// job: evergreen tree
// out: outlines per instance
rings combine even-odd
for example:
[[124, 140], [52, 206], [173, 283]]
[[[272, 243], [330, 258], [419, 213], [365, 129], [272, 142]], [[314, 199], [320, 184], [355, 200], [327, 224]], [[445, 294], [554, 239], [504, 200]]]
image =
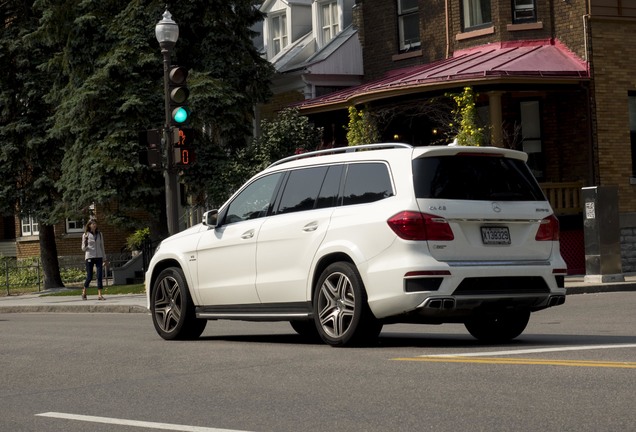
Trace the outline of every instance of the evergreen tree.
[[[1, 83], [0, 108], [0, 167], [4, 169], [0, 185], [0, 203], [6, 215], [17, 210], [39, 220], [44, 253], [56, 257], [52, 226], [66, 217], [80, 217], [91, 202], [100, 205], [100, 216], [115, 224], [128, 224], [129, 210], [144, 209], [157, 216], [165, 210], [163, 176], [139, 164], [138, 156], [143, 147], [138, 138], [138, 131], [164, 126], [163, 60], [154, 30], [165, 9], [165, 2], [149, 0], [5, 0], [0, 6], [5, 25], [0, 31]], [[250, 27], [263, 18], [254, 0], [194, 0], [172, 4], [169, 9], [181, 29], [171, 62], [189, 69], [190, 105], [194, 113], [189, 125], [198, 131], [195, 142], [198, 164], [180, 177], [203, 202], [223, 160], [231, 159], [248, 143], [251, 135], [254, 104], [262, 102], [268, 97], [271, 67], [253, 47]]]
[[5, 25], [0, 27], [0, 169], [3, 175], [0, 185], [0, 207], [4, 216], [17, 214], [22, 217], [32, 217], [39, 222], [39, 237], [44, 277], [44, 289], [63, 286], [59, 270], [53, 224], [59, 220], [55, 204], [61, 198], [54, 184], [60, 176], [59, 164], [62, 157], [61, 143], [46, 134], [51, 125], [50, 114], [53, 108], [43, 99], [52, 83], [49, 75], [38, 67], [48, 54], [28, 36], [37, 25], [39, 17], [34, 13], [29, 0], [8, 0], [0, 5], [0, 15]]
[[[116, 208], [105, 208], [109, 220], [124, 222], [125, 211], [145, 203], [162, 203], [164, 182], [160, 174], [150, 172], [139, 165], [137, 158], [139, 151], [138, 130], [163, 126], [163, 60], [153, 31], [164, 10], [164, 3], [156, 1], [85, 1], [78, 5], [73, 2], [47, 2], [47, 9], [56, 11], [43, 21], [41, 34], [56, 34], [56, 39], [48, 42], [61, 47], [61, 54], [52, 58], [48, 65], [48, 71], [61, 70], [64, 74], [51, 95], [50, 101], [57, 105], [52, 136], [65, 142], [66, 149], [59, 186], [63, 194], [63, 201], [73, 208], [81, 208], [94, 201], [103, 205], [116, 204]], [[207, 196], [207, 187], [216, 176], [218, 160], [233, 155], [248, 142], [251, 133], [254, 103], [263, 102], [268, 93], [268, 79], [272, 67], [255, 52], [249, 28], [262, 17], [253, 0], [178, 2], [169, 9], [179, 26], [180, 35], [172, 54], [172, 63], [189, 69], [190, 107], [194, 110], [189, 124], [198, 131], [195, 141], [198, 166], [181, 176], [193, 192], [202, 197]], [[52, 30], [59, 27], [60, 16], [73, 18], [66, 33]], [[161, 205], [148, 208], [158, 215]]]

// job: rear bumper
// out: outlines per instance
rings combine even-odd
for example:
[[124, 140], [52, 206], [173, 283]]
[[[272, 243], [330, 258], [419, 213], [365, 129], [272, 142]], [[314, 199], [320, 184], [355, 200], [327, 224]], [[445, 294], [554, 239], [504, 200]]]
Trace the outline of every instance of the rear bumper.
[[478, 314], [486, 314], [492, 311], [509, 311], [517, 309], [528, 310], [532, 312], [564, 304], [566, 296], [562, 294], [531, 295], [527, 294], [507, 294], [509, 295], [485, 296], [455, 296], [441, 297], [431, 296], [413, 311], [415, 315], [423, 319], [439, 320], [443, 322], [456, 321], [462, 321], [466, 318]]
[[[380, 279], [377, 273], [370, 277], [371, 285], [367, 287], [370, 308], [377, 318], [397, 322], [428, 322], [432, 323], [455, 322], [462, 322], [468, 317], [491, 310], [508, 310], [521, 309], [536, 311], [564, 304], [566, 292], [564, 285], [565, 264], [559, 255], [556, 259], [549, 261], [515, 263], [503, 261], [465, 265], [442, 263], [435, 261], [431, 265], [394, 269], [385, 273]], [[377, 284], [378, 279], [384, 280], [381, 286]], [[420, 274], [416, 277], [406, 276], [415, 273]]]
[[462, 323], [471, 317], [478, 315], [486, 315], [490, 313], [509, 312], [516, 310], [527, 310], [534, 312], [551, 307], [560, 305], [565, 302], [565, 294], [552, 294], [543, 296], [531, 296], [525, 295], [492, 297], [432, 296], [426, 299], [423, 304], [411, 311], [397, 316], [384, 318], [386, 323], [398, 323], [396, 322], [433, 324], [452, 323]]

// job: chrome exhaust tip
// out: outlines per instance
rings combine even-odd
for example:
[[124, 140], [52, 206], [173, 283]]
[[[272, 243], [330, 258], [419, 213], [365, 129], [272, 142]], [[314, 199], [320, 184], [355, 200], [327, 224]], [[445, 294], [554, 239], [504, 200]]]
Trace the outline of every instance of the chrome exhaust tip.
[[548, 307], [552, 307], [564, 304], [565, 302], [565, 295], [553, 295], [555, 296], [550, 296], [548, 302]]
[[455, 298], [433, 298], [427, 300], [423, 306], [423, 307], [431, 309], [445, 310], [454, 309], [455, 307]]

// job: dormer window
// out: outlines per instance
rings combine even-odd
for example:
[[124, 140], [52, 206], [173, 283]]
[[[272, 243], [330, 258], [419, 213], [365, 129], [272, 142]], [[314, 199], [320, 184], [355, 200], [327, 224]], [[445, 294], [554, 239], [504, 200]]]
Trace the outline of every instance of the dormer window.
[[418, 0], [397, 0], [398, 10], [398, 25], [400, 49], [401, 52], [405, 52], [420, 47], [420, 39], [419, 16]]
[[337, 1], [331, 1], [320, 4], [320, 19], [322, 42], [323, 46], [333, 39], [341, 30], [339, 16]]
[[271, 29], [270, 33], [271, 37], [272, 54], [273, 56], [277, 55], [280, 51], [288, 45], [287, 22], [286, 14], [282, 14], [276, 15], [270, 18]]

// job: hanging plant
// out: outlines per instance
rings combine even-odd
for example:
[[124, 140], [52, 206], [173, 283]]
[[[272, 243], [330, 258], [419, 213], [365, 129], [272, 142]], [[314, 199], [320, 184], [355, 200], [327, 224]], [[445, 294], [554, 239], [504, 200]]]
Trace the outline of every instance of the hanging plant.
[[374, 119], [368, 110], [359, 110], [353, 106], [350, 106], [348, 110], [349, 114], [349, 122], [346, 128], [347, 132], [346, 136], [349, 146], [376, 143], [380, 141], [380, 135], [376, 123]]
[[475, 103], [476, 96], [473, 91], [472, 87], [465, 87], [462, 94], [446, 94], [454, 100], [456, 107], [452, 112], [455, 118], [455, 123], [450, 124], [451, 127], [456, 127], [458, 131], [456, 136], [457, 144], [465, 146], [482, 146], [485, 140], [484, 128], [479, 126], [479, 120]]

